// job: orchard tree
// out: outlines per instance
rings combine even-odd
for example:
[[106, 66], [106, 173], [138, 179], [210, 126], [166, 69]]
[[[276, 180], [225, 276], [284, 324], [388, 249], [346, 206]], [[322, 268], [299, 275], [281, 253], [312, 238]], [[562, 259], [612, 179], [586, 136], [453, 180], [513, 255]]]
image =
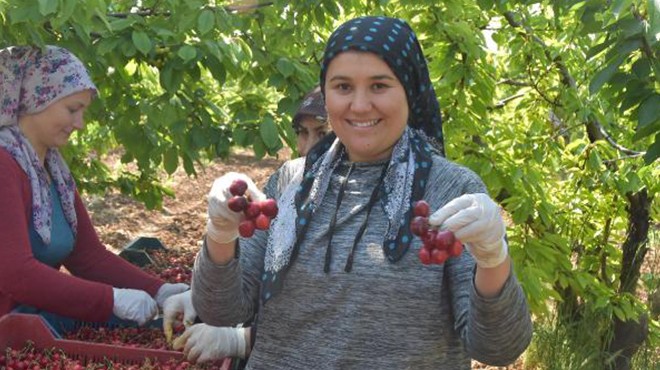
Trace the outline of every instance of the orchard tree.
[[[537, 320], [534, 353], [545, 368], [624, 369], [658, 362], [656, 349], [660, 343], [659, 315], [645, 297], [658, 297], [658, 261], [646, 258], [650, 247], [657, 247], [660, 133], [660, 0], [572, 0], [516, 1], [462, 0], [428, 1], [346, 0], [268, 1], [128, 0], [0, 0], [0, 47], [18, 44], [56, 44], [69, 48], [86, 63], [101, 94], [88, 113], [88, 128], [77, 136], [65, 153], [83, 191], [102, 192], [115, 187], [155, 208], [170, 191], [158, 182], [163, 170], [170, 175], [180, 166], [193, 177], [196, 163], [229, 155], [234, 146], [253, 148], [255, 156], [276, 155], [283, 146], [294, 146], [290, 118], [301, 96], [317, 82], [325, 39], [339, 23], [354, 16], [382, 14], [406, 19], [416, 31], [429, 62], [432, 78], [442, 109], [448, 157], [477, 171], [510, 217], [509, 239], [516, 270]], [[107, 168], [106, 155], [120, 156], [123, 167]], [[548, 339], [547, 333], [565, 333]]]

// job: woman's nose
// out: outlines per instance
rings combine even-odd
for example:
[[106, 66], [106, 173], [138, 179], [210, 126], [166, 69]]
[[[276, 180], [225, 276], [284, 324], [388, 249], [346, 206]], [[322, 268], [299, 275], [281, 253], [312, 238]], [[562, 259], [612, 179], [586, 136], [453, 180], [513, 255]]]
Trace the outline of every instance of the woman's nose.
[[355, 112], [365, 112], [370, 110], [372, 106], [369, 94], [367, 92], [363, 92], [357, 91], [353, 96], [351, 103], [351, 109]]
[[303, 146], [303, 150], [301, 153], [301, 155], [307, 155], [311, 149], [318, 141], [318, 137], [314, 136], [310, 136], [306, 141]]
[[82, 112], [78, 113], [77, 113], [74, 118], [73, 127], [76, 129], [83, 129], [85, 124], [84, 123], [84, 118]]

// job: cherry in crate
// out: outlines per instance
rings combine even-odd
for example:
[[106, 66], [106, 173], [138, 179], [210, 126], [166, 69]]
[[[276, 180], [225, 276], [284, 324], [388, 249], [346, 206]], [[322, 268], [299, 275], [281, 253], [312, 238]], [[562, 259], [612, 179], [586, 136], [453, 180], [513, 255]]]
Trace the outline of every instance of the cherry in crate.
[[238, 179], [233, 181], [230, 186], [229, 190], [232, 195], [228, 202], [228, 207], [235, 212], [243, 212], [245, 219], [239, 223], [239, 234], [246, 239], [254, 235], [255, 229], [266, 230], [270, 227], [271, 220], [277, 216], [278, 208], [276, 200], [271, 198], [261, 201], [253, 201], [250, 197], [245, 195], [247, 188], [247, 183], [242, 180]]
[[420, 200], [415, 203], [413, 207], [413, 218], [411, 222], [411, 232], [422, 239], [423, 245], [419, 252], [420, 261], [425, 265], [434, 264], [442, 264], [449, 258], [461, 255], [463, 248], [462, 243], [454, 236], [453, 232], [446, 230], [442, 231], [431, 227], [428, 222], [428, 218], [430, 213], [430, 206], [426, 201]]

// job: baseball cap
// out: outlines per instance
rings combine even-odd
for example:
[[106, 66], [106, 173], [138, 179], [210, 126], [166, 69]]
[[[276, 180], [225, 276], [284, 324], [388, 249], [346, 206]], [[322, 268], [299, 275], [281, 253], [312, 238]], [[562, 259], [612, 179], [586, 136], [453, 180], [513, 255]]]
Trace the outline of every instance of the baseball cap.
[[319, 86], [306, 94], [303, 100], [295, 114], [292, 122], [295, 129], [299, 128], [300, 121], [306, 116], [310, 116], [320, 121], [325, 122], [327, 121], [327, 114], [324, 103], [323, 96]]

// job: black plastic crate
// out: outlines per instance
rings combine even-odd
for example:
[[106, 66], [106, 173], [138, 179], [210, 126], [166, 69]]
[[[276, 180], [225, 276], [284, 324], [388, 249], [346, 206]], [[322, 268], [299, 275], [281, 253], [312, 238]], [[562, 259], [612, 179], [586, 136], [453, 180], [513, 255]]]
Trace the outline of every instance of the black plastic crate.
[[158, 238], [152, 237], [139, 237], [127, 244], [119, 254], [123, 258], [132, 263], [140, 267], [154, 263], [149, 253], [150, 250], [165, 250], [167, 249]]

